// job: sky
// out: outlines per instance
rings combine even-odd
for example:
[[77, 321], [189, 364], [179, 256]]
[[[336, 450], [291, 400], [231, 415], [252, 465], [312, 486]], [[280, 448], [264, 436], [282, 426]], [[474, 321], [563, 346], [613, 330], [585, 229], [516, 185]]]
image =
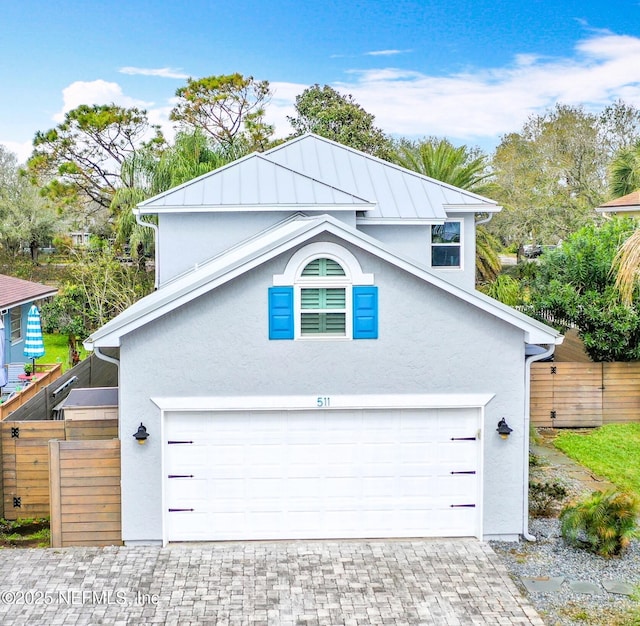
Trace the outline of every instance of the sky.
[[153, 122], [161, 125], [169, 138], [174, 134], [168, 116], [175, 100], [175, 90], [192, 78], [238, 72], [270, 83], [274, 95], [267, 108], [267, 120], [276, 126], [276, 136], [283, 137], [292, 132], [286, 117], [293, 114], [294, 98], [311, 84], [328, 85], [351, 96], [375, 117], [375, 124], [388, 134], [416, 138], [432, 135], [492, 152], [505, 133], [518, 132], [529, 116], [543, 113], [558, 104], [580, 105], [594, 113], [619, 99], [640, 108], [640, 0], [314, 0], [110, 0], [4, 0], [0, 16], [0, 141], [22, 161], [29, 157], [34, 133], [51, 129], [64, 120], [64, 113], [82, 104], [114, 104], [144, 108]]

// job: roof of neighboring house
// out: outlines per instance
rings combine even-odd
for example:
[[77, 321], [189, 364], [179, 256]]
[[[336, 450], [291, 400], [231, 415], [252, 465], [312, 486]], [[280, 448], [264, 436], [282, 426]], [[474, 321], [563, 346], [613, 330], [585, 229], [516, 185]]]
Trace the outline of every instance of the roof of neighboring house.
[[313, 134], [306, 134], [261, 154], [255, 153], [140, 203], [137, 210], [146, 214], [187, 211], [281, 210], [286, 209], [332, 211], [346, 209], [365, 213], [361, 221], [413, 221], [443, 222], [449, 210], [460, 212], [496, 212], [501, 209], [496, 202], [479, 195], [465, 191]]
[[39, 299], [52, 296], [56, 294], [58, 290], [56, 288], [13, 277], [0, 274], [0, 309], [7, 309]]
[[599, 212], [607, 212], [640, 211], [640, 189], [621, 197], [617, 198], [599, 206], [596, 210]]
[[343, 240], [371, 253], [478, 308], [524, 331], [526, 343], [557, 344], [562, 343], [562, 336], [555, 330], [495, 300], [476, 291], [467, 291], [451, 284], [408, 259], [401, 257], [375, 239], [328, 215], [314, 217], [299, 217], [288, 220], [258, 236], [253, 237], [163, 285], [159, 290], [138, 301], [122, 313], [93, 333], [85, 342], [87, 349], [119, 346], [121, 337], [243, 274], [273, 258], [308, 241], [319, 234], [330, 233]]

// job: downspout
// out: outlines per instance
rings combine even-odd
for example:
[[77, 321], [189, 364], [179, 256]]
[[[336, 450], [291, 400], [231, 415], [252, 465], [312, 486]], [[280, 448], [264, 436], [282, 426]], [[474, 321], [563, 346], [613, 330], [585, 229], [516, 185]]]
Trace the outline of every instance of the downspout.
[[546, 359], [553, 355], [555, 348], [555, 344], [551, 344], [546, 351], [539, 354], [529, 356], [525, 360], [525, 392], [524, 415], [524, 453], [523, 457], [525, 460], [523, 474], [523, 530], [522, 535], [525, 540], [534, 542], [537, 538], [528, 532], [529, 507], [529, 441], [530, 419], [530, 377], [531, 363]]
[[114, 358], [102, 353], [99, 347], [93, 347], [93, 351], [99, 359], [109, 362], [113, 364], [119, 369], [120, 363], [119, 359]]
[[138, 209], [133, 209], [133, 213], [138, 224], [145, 227], [152, 228], [155, 234], [154, 237], [154, 259], [155, 269], [154, 290], [158, 290], [159, 286], [159, 254], [158, 250], [159, 246], [159, 233], [158, 226], [151, 222], [146, 222], [141, 220], [141, 217]]
[[479, 220], [475, 221], [475, 224], [476, 226], [481, 225], [488, 223], [492, 219], [493, 215], [493, 213], [488, 213], [488, 215], [486, 218]]

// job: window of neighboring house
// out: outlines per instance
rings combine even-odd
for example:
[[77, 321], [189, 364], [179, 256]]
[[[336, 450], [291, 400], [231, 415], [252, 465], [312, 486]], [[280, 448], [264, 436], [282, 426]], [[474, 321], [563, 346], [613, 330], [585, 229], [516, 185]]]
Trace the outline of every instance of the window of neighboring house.
[[284, 274], [274, 276], [274, 287], [269, 288], [269, 339], [376, 339], [378, 331], [378, 302], [377, 287], [373, 285], [373, 275], [362, 273], [358, 262], [352, 254], [336, 244], [315, 242], [296, 252], [288, 264]]
[[21, 307], [11, 308], [10, 315], [10, 326], [11, 340], [12, 344], [16, 343], [22, 340], [22, 311]]
[[443, 224], [436, 225], [432, 225], [431, 236], [431, 267], [438, 267], [461, 268], [461, 221], [450, 221]]

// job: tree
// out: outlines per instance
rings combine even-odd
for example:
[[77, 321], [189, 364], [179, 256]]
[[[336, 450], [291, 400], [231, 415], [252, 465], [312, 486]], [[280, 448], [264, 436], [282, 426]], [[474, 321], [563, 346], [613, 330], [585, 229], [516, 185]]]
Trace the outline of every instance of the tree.
[[520, 132], [505, 135], [496, 151], [493, 161], [497, 189], [491, 193], [506, 209], [492, 221], [491, 228], [506, 243], [555, 243], [596, 218], [593, 209], [604, 201], [606, 194], [606, 180], [607, 166], [619, 146], [628, 144], [639, 131], [639, 114], [637, 110], [618, 102], [598, 115], [587, 113], [583, 108], [558, 104], [553, 110], [529, 118]]
[[628, 146], [621, 149], [615, 156], [611, 162], [609, 168], [609, 190], [613, 198], [621, 197], [640, 189], [640, 141], [637, 141], [634, 145]]
[[268, 81], [257, 81], [251, 76], [245, 77], [238, 73], [227, 75], [211, 76], [199, 79], [188, 79], [186, 85], [177, 89], [176, 94], [178, 102], [171, 112], [170, 119], [181, 123], [188, 132], [198, 128], [215, 143], [228, 149], [240, 142], [245, 142], [250, 151], [257, 150], [261, 151], [266, 148], [274, 129], [264, 122], [265, 106], [270, 101], [271, 93]]
[[[625, 361], [640, 360], [640, 316], [635, 307], [624, 306], [620, 300], [615, 284], [615, 275], [612, 271], [613, 260], [620, 245], [630, 236], [635, 227], [634, 220], [616, 218], [606, 222], [600, 227], [590, 223], [569, 237], [560, 247], [543, 255], [530, 288], [530, 299], [528, 313], [545, 321], [551, 320], [554, 325], [564, 330], [572, 324], [576, 327], [590, 357], [595, 361]], [[634, 302], [638, 295], [636, 290]]]
[[25, 245], [29, 247], [33, 261], [37, 261], [39, 247], [49, 242], [53, 238], [56, 216], [55, 212], [48, 202], [39, 194], [39, 189], [32, 185], [26, 176], [20, 174], [15, 156], [0, 146], [0, 244], [12, 256], [17, 256]]
[[179, 132], [176, 136], [174, 144], [160, 153], [153, 147], [148, 147], [136, 152], [122, 164], [123, 176], [134, 183], [131, 187], [120, 187], [112, 197], [111, 210], [116, 219], [116, 244], [121, 247], [127, 244], [131, 247], [132, 255], [143, 261], [142, 251], [147, 254], [151, 253], [154, 242], [151, 229], [138, 225], [132, 211], [136, 205], [148, 198], [205, 174], [243, 156], [245, 146], [238, 144], [228, 147], [217, 145], [212, 147], [201, 129], [196, 129], [190, 132]]
[[444, 138], [429, 137], [419, 141], [401, 139], [396, 145], [391, 160], [403, 167], [463, 189], [477, 193], [486, 193], [489, 188], [488, 182], [492, 176], [489, 166], [487, 156], [479, 151], [470, 149], [466, 146], [455, 147], [451, 142]]
[[389, 158], [391, 154], [391, 143], [382, 130], [374, 126], [375, 117], [360, 106], [351, 95], [343, 95], [327, 85], [321, 86], [315, 84], [296, 97], [295, 107], [296, 115], [287, 118], [295, 131], [293, 137], [311, 132], [364, 152], [383, 158]]
[[66, 113], [64, 121], [56, 127], [47, 131], [37, 133], [34, 140], [34, 152], [26, 165], [34, 180], [42, 184], [44, 193], [60, 207], [79, 206], [87, 207], [93, 204], [97, 207], [108, 208], [115, 191], [122, 186], [129, 187], [134, 186], [134, 181], [122, 176], [122, 164], [144, 145], [162, 145], [164, 140], [158, 126], [150, 124], [145, 111], [135, 108], [125, 108], [113, 105], [82, 105]]
[[[396, 143], [390, 156], [390, 160], [406, 168], [445, 183], [474, 192], [481, 193], [489, 189], [490, 173], [486, 155], [477, 150], [464, 146], [456, 147], [446, 139], [432, 137], [417, 141], [402, 139]], [[476, 231], [476, 280], [480, 283], [487, 283], [495, 280], [501, 269], [501, 263], [498, 255], [499, 241], [480, 225]]]

